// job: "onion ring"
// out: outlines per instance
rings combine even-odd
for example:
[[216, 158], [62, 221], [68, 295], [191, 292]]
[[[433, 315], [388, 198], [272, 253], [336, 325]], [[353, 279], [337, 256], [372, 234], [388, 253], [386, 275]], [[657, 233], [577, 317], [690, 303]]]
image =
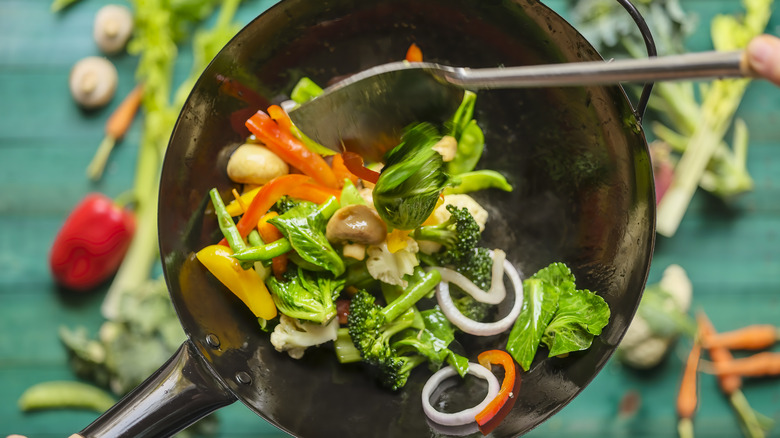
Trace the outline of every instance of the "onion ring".
[[449, 290], [449, 284], [443, 281], [438, 284], [436, 290], [437, 301], [442, 311], [448, 319], [452, 323], [465, 333], [481, 336], [486, 336], [495, 335], [503, 332], [510, 328], [519, 315], [521, 309], [523, 298], [523, 288], [521, 279], [517, 271], [509, 261], [504, 260], [504, 272], [510, 279], [513, 286], [514, 294], [514, 303], [509, 313], [501, 320], [489, 323], [483, 323], [475, 321], [464, 316], [457, 308], [452, 300]]
[[444, 413], [437, 410], [431, 405], [430, 398], [434, 390], [447, 378], [457, 375], [456, 371], [451, 365], [441, 369], [432, 375], [425, 384], [422, 390], [422, 398], [423, 410], [430, 420], [438, 424], [446, 426], [458, 426], [468, 424], [476, 421], [475, 417], [479, 413], [495, 398], [499, 390], [499, 384], [498, 380], [492, 372], [478, 363], [469, 362], [468, 373], [487, 381], [488, 385], [488, 391], [485, 399], [476, 406], [454, 413]]
[[502, 302], [506, 296], [506, 289], [503, 282], [504, 266], [506, 255], [501, 249], [490, 250], [493, 260], [491, 286], [488, 291], [484, 291], [463, 275], [458, 272], [448, 268], [442, 267], [435, 267], [442, 274], [442, 280], [456, 285], [479, 302], [496, 305]]

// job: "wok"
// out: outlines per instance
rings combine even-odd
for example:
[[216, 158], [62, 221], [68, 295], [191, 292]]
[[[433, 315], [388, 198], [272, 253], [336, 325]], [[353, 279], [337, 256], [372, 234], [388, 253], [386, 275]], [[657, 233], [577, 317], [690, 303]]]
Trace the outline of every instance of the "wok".
[[[329, 346], [309, 349], [301, 361], [276, 352], [248, 309], [222, 286], [195, 260], [194, 252], [220, 238], [217, 222], [209, 207], [208, 190], [216, 186], [226, 197], [234, 186], [225, 174], [226, 157], [249, 135], [242, 123], [255, 111], [284, 100], [300, 77], [309, 76], [321, 85], [345, 75], [402, 58], [411, 42], [419, 44], [427, 61], [478, 67], [600, 60], [598, 53], [564, 20], [539, 2], [484, 0], [284, 0], [255, 19], [226, 46], [203, 73], [183, 109], [172, 136], [163, 167], [159, 200], [159, 233], [161, 257], [172, 300], [188, 339], [172, 359], [148, 380], [80, 433], [84, 436], [168, 436], [209, 413], [238, 399], [270, 423], [293, 435], [305, 437], [362, 436], [441, 436], [424, 418], [419, 393], [429, 373], [421, 367], [413, 373], [406, 387], [397, 393], [383, 390], [357, 365], [339, 366]], [[480, 91], [475, 116], [485, 130], [487, 146], [480, 166], [501, 171], [516, 188], [510, 193], [487, 191], [476, 196], [491, 214], [483, 239], [485, 246], [504, 248], [510, 261], [526, 275], [554, 261], [563, 261], [571, 267], [581, 287], [600, 292], [612, 310], [610, 322], [589, 350], [561, 359], [538, 356], [523, 379], [513, 410], [491, 436], [504, 437], [522, 435], [554, 414], [580, 393], [605, 364], [620, 341], [637, 307], [648, 273], [654, 241], [654, 190], [649, 154], [639, 119], [620, 86]], [[504, 347], [507, 334], [478, 339], [462, 338], [461, 344], [472, 362], [481, 350]]]

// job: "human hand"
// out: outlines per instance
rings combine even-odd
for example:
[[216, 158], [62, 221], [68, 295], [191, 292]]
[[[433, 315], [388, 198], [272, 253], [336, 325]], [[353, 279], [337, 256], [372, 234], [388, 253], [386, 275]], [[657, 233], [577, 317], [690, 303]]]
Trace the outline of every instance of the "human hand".
[[780, 86], [780, 38], [769, 35], [762, 35], [753, 39], [746, 48], [748, 63], [751, 69], [755, 71], [759, 76], [770, 81], [779, 86]]

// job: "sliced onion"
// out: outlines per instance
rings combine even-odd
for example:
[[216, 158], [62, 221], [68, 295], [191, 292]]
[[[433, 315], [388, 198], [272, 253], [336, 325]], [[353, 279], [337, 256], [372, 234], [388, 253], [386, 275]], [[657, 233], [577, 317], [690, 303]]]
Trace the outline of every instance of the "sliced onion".
[[435, 267], [441, 274], [443, 281], [455, 284], [477, 301], [488, 304], [499, 304], [506, 298], [506, 291], [503, 280], [504, 270], [504, 264], [506, 257], [505, 251], [497, 249], [490, 252], [493, 258], [491, 286], [487, 292], [481, 289], [465, 276], [451, 269], [442, 267]]
[[469, 362], [468, 373], [487, 381], [488, 385], [488, 391], [484, 400], [475, 406], [456, 413], [444, 413], [437, 410], [431, 405], [430, 398], [434, 390], [445, 380], [450, 377], [457, 375], [456, 371], [451, 365], [441, 369], [432, 375], [425, 384], [422, 390], [422, 398], [423, 410], [430, 420], [436, 423], [447, 426], [458, 426], [475, 422], [475, 416], [480, 412], [497, 396], [499, 389], [499, 382], [492, 372], [478, 363]]
[[509, 277], [513, 287], [514, 293], [514, 303], [509, 313], [503, 318], [497, 321], [489, 323], [481, 323], [468, 318], [459, 311], [452, 300], [449, 290], [449, 284], [443, 281], [438, 284], [436, 292], [437, 301], [442, 311], [448, 319], [452, 323], [465, 333], [481, 336], [489, 336], [501, 333], [509, 329], [517, 318], [521, 309], [523, 298], [523, 288], [521, 279], [517, 271], [509, 261], [504, 260], [504, 272]]

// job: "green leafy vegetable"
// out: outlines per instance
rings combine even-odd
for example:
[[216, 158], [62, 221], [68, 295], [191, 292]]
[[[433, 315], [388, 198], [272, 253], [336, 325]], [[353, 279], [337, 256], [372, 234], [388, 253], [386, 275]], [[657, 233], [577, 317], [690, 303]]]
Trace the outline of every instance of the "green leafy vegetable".
[[541, 341], [548, 347], [550, 357], [589, 348], [595, 336], [600, 334], [602, 329], [608, 323], [610, 315], [609, 307], [601, 297], [587, 290], [577, 290], [564, 292], [559, 298], [558, 309], [554, 317], [547, 326]]
[[513, 188], [502, 174], [494, 170], [485, 169], [481, 170], [471, 171], [461, 173], [452, 179], [454, 186], [445, 188], [444, 194], [468, 193], [487, 189], [494, 188], [509, 192], [513, 191]]
[[455, 339], [455, 329], [438, 307], [420, 312], [425, 328], [421, 330], [415, 329], [408, 329], [394, 337], [391, 346], [401, 355], [420, 355], [425, 357], [432, 371], [438, 370], [445, 363], [451, 365], [461, 377], [466, 374], [468, 367], [468, 359], [452, 351], [449, 346]]
[[338, 280], [326, 273], [314, 274], [300, 268], [282, 281], [272, 276], [265, 282], [272, 293], [272, 297], [279, 311], [289, 317], [311, 321], [323, 324], [331, 320], [336, 314], [336, 307], [334, 302], [345, 285], [345, 279]]
[[340, 204], [342, 208], [349, 205], [365, 205], [367, 204], [364, 198], [360, 194], [358, 190], [352, 182], [347, 179], [345, 179], [340, 198]]
[[292, 247], [301, 258], [305, 261], [329, 271], [335, 276], [339, 276], [345, 272], [345, 266], [343, 260], [333, 248], [327, 239], [324, 232], [328, 219], [338, 207], [338, 200], [332, 199], [321, 206], [308, 202], [302, 202], [284, 213], [269, 220], [289, 241]]
[[390, 228], [406, 230], [414, 229], [421, 225], [434, 210], [440, 194], [451, 178], [443, 171], [444, 164], [441, 155], [432, 148], [442, 138], [436, 128], [428, 123], [420, 123], [406, 130], [402, 138], [401, 144], [388, 152], [385, 157], [385, 166], [373, 190], [374, 204], [380, 216]]
[[575, 279], [569, 268], [564, 263], [553, 263], [524, 281], [524, 299], [521, 312], [510, 333], [506, 349], [525, 370], [529, 370], [541, 342], [549, 348], [549, 357], [589, 348], [594, 337], [599, 334], [609, 321], [610, 311], [605, 301], [593, 292], [586, 290], [576, 290]]
[[298, 104], [302, 104], [318, 96], [323, 93], [323, 89], [308, 77], [302, 77], [295, 85], [291, 93], [291, 99]]

